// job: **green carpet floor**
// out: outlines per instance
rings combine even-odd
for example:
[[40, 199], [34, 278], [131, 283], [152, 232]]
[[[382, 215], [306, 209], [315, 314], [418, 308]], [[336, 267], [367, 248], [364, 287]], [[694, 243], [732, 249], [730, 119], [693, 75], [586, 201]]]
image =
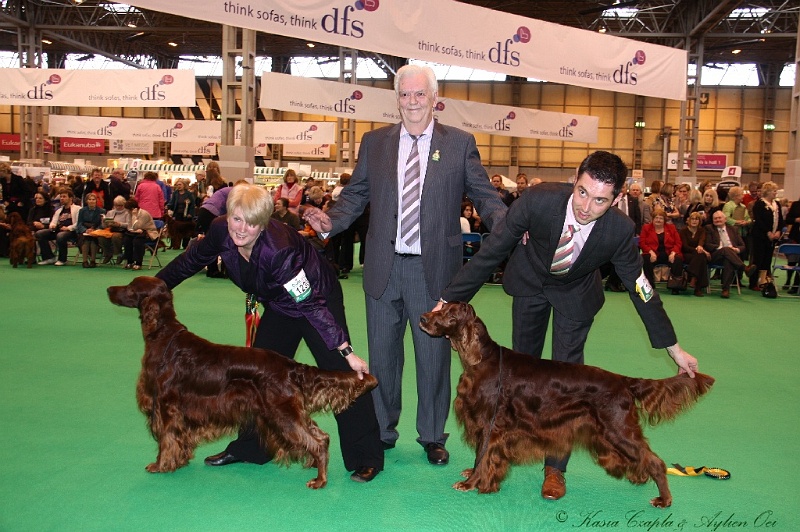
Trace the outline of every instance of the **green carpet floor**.
[[[350, 482], [341, 462], [333, 417], [321, 414], [316, 420], [332, 437], [329, 485], [316, 492], [304, 487], [313, 474], [297, 465], [288, 468], [239, 464], [218, 468], [205, 467], [201, 459], [224, 448], [225, 440], [201, 446], [190, 465], [173, 474], [148, 474], [143, 468], [155, 458], [156, 447], [135, 404], [135, 387], [143, 346], [137, 311], [113, 306], [105, 295], [106, 286], [127, 283], [134, 273], [117, 268], [39, 267], [13, 270], [4, 258], [0, 266], [3, 317], [0, 321], [0, 423], [0, 531], [153, 530], [407, 530], [438, 531], [627, 529], [646, 530], [724, 530], [737, 529], [800, 530], [798, 463], [798, 322], [800, 299], [767, 300], [750, 290], [725, 302], [716, 294], [702, 298], [662, 295], [683, 347], [699, 358], [701, 370], [718, 379], [714, 389], [699, 405], [673, 423], [646, 429], [653, 449], [669, 464], [723, 467], [732, 472], [730, 481], [669, 476], [675, 503], [667, 510], [652, 509], [647, 502], [658, 493], [652, 482], [640, 487], [609, 477], [582, 452], [576, 452], [569, 466], [567, 496], [559, 502], [543, 501], [539, 495], [542, 473], [540, 464], [513, 467], [498, 494], [459, 493], [450, 487], [475, 457], [463, 443], [453, 415], [449, 421], [451, 464], [441, 468], [427, 464], [414, 429], [415, 396], [413, 356], [407, 359], [404, 383], [405, 405], [397, 448], [386, 452], [386, 470], [368, 485]], [[609, 293], [587, 344], [587, 362], [620, 373], [651, 378], [670, 376], [676, 369], [664, 351], [650, 349], [646, 334], [626, 294]], [[197, 275], [175, 289], [178, 316], [193, 332], [219, 343], [242, 344], [244, 297], [230, 282]], [[510, 345], [510, 300], [498, 286], [485, 286], [473, 302], [497, 342]], [[343, 282], [351, 333], [358, 353], [367, 356], [360, 270]], [[461, 368], [453, 353], [453, 384]], [[312, 359], [304, 348], [297, 359], [309, 363]]]

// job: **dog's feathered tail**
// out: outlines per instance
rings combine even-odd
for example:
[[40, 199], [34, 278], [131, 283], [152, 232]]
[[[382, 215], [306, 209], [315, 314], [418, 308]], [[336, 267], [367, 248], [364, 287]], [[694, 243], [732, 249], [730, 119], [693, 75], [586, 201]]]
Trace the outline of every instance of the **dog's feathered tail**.
[[304, 380], [303, 391], [309, 412], [316, 412], [330, 410], [338, 414], [347, 408], [359, 397], [377, 387], [378, 383], [377, 379], [371, 375], [365, 373], [362, 380], [355, 371], [328, 371], [315, 368], [314, 375]]
[[709, 391], [714, 382], [713, 378], [704, 374], [696, 373], [694, 378], [681, 374], [668, 378], [659, 380], [627, 378], [628, 386], [638, 403], [641, 415], [649, 424], [653, 425], [673, 419], [682, 412], [692, 407], [700, 397]]

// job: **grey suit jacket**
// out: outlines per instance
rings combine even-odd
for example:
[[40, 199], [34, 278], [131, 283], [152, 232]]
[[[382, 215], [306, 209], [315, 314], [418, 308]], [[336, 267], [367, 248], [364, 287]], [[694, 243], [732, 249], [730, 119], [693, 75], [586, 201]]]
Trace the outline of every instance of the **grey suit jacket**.
[[[425, 279], [431, 299], [436, 299], [462, 264], [462, 239], [460, 225], [461, 202], [465, 194], [475, 203], [477, 211], [489, 228], [505, 214], [506, 208], [495, 191], [482, 164], [473, 135], [459, 129], [435, 123], [432, 136], [429, 157], [421, 198], [420, 222], [422, 257], [425, 269]], [[333, 225], [331, 234], [341, 233], [351, 225], [369, 203], [370, 215], [363, 279], [365, 292], [375, 299], [380, 298], [387, 285], [394, 255], [397, 226], [398, 196], [397, 162], [401, 125], [397, 124], [366, 133], [362, 138], [358, 160], [349, 184], [344, 187], [336, 203], [328, 213]]]
[[[720, 235], [716, 227], [712, 225], [705, 225], [706, 237], [704, 243], [704, 247], [710, 254], [719, 249], [721, 241]], [[740, 250], [738, 254], [741, 256], [745, 256], [746, 245], [737, 228], [725, 225], [725, 228], [732, 245]]]
[[[471, 299], [495, 266], [511, 253], [503, 278], [505, 292], [513, 296], [534, 296], [543, 294], [557, 311], [576, 320], [586, 321], [592, 319], [604, 304], [604, 295], [599, 269], [605, 263], [612, 262], [647, 330], [652, 347], [665, 348], [677, 342], [674, 330], [657, 293], [646, 303], [635, 291], [636, 280], [642, 275], [642, 259], [634, 243], [634, 222], [618, 209], [613, 208], [598, 219], [580, 254], [565, 276], [553, 276], [549, 270], [563, 227], [568, 202], [573, 186], [566, 184], [544, 183], [525, 190], [511, 206], [504, 220], [494, 227], [491, 234], [483, 243], [478, 253], [465, 265], [441, 296], [448, 301], [467, 301]], [[528, 234], [528, 243], [522, 246], [521, 239], [526, 230]]]

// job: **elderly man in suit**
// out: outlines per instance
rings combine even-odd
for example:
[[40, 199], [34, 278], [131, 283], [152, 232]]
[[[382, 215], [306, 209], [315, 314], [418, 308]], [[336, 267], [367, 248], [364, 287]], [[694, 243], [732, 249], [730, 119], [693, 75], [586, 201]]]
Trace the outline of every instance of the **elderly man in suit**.
[[717, 264], [722, 263], [722, 290], [721, 297], [726, 299], [730, 298], [730, 287], [735, 276], [746, 269], [742, 257], [747, 255], [745, 243], [737, 228], [727, 225], [727, 217], [723, 211], [715, 211], [712, 217], [712, 225], [706, 226], [706, 235], [704, 247], [711, 255], [709, 263]]
[[347, 230], [369, 203], [371, 208], [363, 281], [365, 291], [370, 370], [381, 384], [373, 393], [377, 415], [385, 448], [393, 448], [399, 436], [397, 426], [401, 411], [402, 372], [404, 361], [403, 341], [407, 325], [411, 325], [417, 372], [417, 441], [422, 445], [431, 464], [444, 465], [449, 461], [444, 430], [450, 407], [450, 349], [447, 339], [429, 337], [417, 327], [420, 315], [433, 307], [441, 292], [462, 264], [462, 243], [460, 216], [462, 198], [465, 194], [475, 203], [485, 223], [490, 226], [504, 215], [506, 209], [488, 178], [472, 135], [461, 130], [439, 124], [432, 118], [439, 91], [435, 75], [429, 67], [407, 65], [398, 70], [394, 81], [401, 123], [368, 132], [362, 138], [358, 161], [350, 180], [329, 212], [333, 235]]
[[[504, 290], [513, 297], [513, 349], [540, 358], [551, 313], [553, 317], [552, 360], [580, 364], [584, 363], [584, 346], [595, 316], [605, 302], [599, 268], [609, 261], [616, 270], [646, 328], [653, 348], [665, 348], [682, 372], [693, 376], [697, 368], [697, 360], [679, 346], [676, 335], [659, 297], [642, 272], [642, 259], [633, 243], [634, 221], [614, 207], [620, 200], [627, 169], [620, 158], [608, 152], [599, 151], [591, 154], [580, 165], [574, 185], [552, 183], [542, 184], [527, 191], [511, 205], [504, 220], [495, 226], [480, 250], [461, 270], [442, 294], [442, 301], [468, 301], [473, 297], [493, 269], [511, 253], [503, 280]], [[546, 457], [542, 496], [547, 499], [559, 499], [566, 494], [565, 473], [568, 458]]]

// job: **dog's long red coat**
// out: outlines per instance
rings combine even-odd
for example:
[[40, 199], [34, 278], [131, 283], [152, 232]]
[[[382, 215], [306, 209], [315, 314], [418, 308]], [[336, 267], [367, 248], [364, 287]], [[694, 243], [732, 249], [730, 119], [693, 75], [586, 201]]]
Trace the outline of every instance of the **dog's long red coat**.
[[17, 268], [19, 265], [23, 265], [27, 262], [27, 268], [31, 268], [35, 262], [36, 248], [36, 244], [34, 235], [32, 231], [27, 225], [19, 213], [14, 212], [10, 214], [8, 222], [10, 226], [9, 240], [10, 244], [9, 255], [11, 267]]
[[356, 372], [327, 371], [299, 363], [272, 351], [215, 344], [190, 333], [176, 318], [171, 293], [164, 282], [154, 277], [137, 277], [127, 286], [108, 287], [109, 299], [115, 304], [139, 309], [145, 345], [145, 351], [136, 394], [139, 408], [147, 417], [148, 426], [159, 447], [158, 458], [146, 468], [149, 472], [170, 472], [187, 464], [198, 444], [231, 433], [247, 421], [254, 421], [262, 441], [278, 461], [304, 461], [305, 465], [317, 467], [318, 475], [306, 484], [315, 489], [326, 486], [329, 437], [310, 417], [310, 413], [330, 409], [337, 413], [347, 408], [356, 398], [377, 386], [377, 380], [367, 373], [361, 381]]
[[477, 453], [475, 467], [462, 473], [466, 480], [456, 483], [453, 488], [465, 491], [476, 489], [481, 493], [497, 492], [511, 464], [542, 460], [546, 456], [564, 457], [576, 446], [587, 448], [596, 462], [612, 476], [641, 484], [652, 478], [658, 486], [659, 496], [650, 501], [654, 507], [669, 507], [672, 500], [667, 481], [665, 464], [650, 448], [639, 423], [642, 416], [652, 424], [672, 419], [695, 403], [715, 383], [712, 377], [698, 373], [693, 378], [683, 375], [657, 380], [631, 378], [612, 373], [596, 367], [542, 360], [501, 347], [490, 338], [485, 326], [467, 303], [447, 303], [441, 311], [423, 314], [420, 327], [433, 336], [448, 336], [454, 349], [458, 351], [464, 371], [458, 384], [455, 413], [464, 430], [464, 439]]

